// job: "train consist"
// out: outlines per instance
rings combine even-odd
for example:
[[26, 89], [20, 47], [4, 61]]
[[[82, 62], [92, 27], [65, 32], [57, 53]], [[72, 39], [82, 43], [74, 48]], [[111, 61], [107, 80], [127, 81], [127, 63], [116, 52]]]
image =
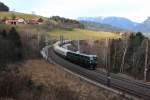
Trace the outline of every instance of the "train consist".
[[77, 52], [74, 52], [70, 50], [64, 48], [64, 45], [66, 45], [70, 43], [72, 41], [65, 41], [62, 43], [59, 41], [57, 42], [53, 45], [53, 50], [54, 48], [55, 53], [64, 58], [70, 61], [71, 62], [72, 62], [81, 66], [85, 68], [94, 70], [96, 68], [97, 62], [97, 56], [95, 55], [89, 55]]

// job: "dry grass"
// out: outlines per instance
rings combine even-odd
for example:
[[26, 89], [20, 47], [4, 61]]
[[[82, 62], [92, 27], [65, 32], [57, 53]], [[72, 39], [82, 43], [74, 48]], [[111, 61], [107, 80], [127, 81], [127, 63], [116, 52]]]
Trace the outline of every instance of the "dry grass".
[[[24, 63], [20, 70], [24, 75], [28, 75], [32, 77], [33, 82], [38, 85], [43, 85], [47, 87], [48, 88], [55, 88], [62, 90], [59, 94], [56, 93], [55, 96], [57, 94], [57, 97], [65, 96], [69, 96], [65, 94], [71, 93], [69, 92], [71, 91], [79, 97], [79, 100], [119, 100], [124, 99], [117, 95], [100, 88], [94, 86], [72, 75], [66, 72], [65, 72], [59, 67], [55, 65], [50, 64], [43, 60], [38, 60], [38, 59], [36, 60], [29, 60]], [[64, 90], [65, 90], [66, 93], [62, 95], [61, 95]], [[52, 90], [54, 89], [50, 89]], [[62, 100], [61, 98], [60, 100]]]
[[59, 39], [61, 34], [62, 35], [63, 35], [65, 39], [69, 39], [74, 40], [80, 39], [83, 40], [81, 39], [86, 40], [97, 40], [105, 38], [113, 38], [117, 39], [115, 38], [120, 38], [120, 36], [114, 33], [108, 32], [100, 32], [88, 30], [82, 29], [71, 29], [69, 30], [65, 29], [67, 30], [63, 29], [57, 29], [53, 30], [48, 33], [50, 37], [50, 38], [55, 39]]

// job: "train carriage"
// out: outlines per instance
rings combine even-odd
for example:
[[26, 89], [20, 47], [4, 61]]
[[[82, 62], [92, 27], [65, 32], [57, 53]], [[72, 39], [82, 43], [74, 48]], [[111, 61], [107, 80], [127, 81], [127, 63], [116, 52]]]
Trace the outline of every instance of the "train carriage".
[[90, 69], [95, 69], [97, 63], [96, 59], [97, 61], [97, 57], [95, 55], [91, 55], [81, 54], [74, 52], [69, 52], [71, 51], [67, 52], [67, 57], [66, 58], [72, 62], [82, 66], [83, 67]]
[[64, 57], [66, 57], [68, 50], [59, 46], [60, 42], [56, 42], [58, 43], [55, 43], [53, 47], [55, 52], [60, 55]]
[[[60, 42], [59, 41], [55, 43], [53, 47], [55, 52], [62, 57], [68, 60], [81, 66], [88, 69], [95, 69], [97, 64], [97, 56], [95, 55], [89, 55], [81, 53], [79, 53], [68, 50], [64, 48], [62, 47], [64, 46], [60, 46]], [[67, 44], [65, 41], [63, 45], [66, 45]], [[70, 41], [68, 42], [67, 40], [68, 44]]]

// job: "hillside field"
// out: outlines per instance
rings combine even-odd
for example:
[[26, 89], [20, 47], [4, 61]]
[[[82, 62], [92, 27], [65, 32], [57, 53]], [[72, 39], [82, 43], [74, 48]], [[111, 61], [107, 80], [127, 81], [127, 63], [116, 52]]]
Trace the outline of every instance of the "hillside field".
[[[69, 39], [73, 40], [80, 39], [85, 39], [83, 40], [88, 39], [92, 40], [90, 39], [94, 40], [93, 39], [95, 40], [108, 37], [109, 38], [119, 38], [120, 36], [116, 34], [109, 32], [98, 32], [85, 29], [81, 29], [73, 28], [66, 29], [58, 28], [58, 29], [54, 27], [55, 28], [51, 29], [45, 28], [45, 26], [43, 25], [19, 25], [15, 26], [17, 29], [22, 30], [28, 30], [35, 33], [37, 32], [36, 29], [37, 31], [38, 29], [38, 33], [42, 31], [42, 33], [47, 32], [48, 30], [48, 34], [51, 40], [52, 39], [56, 39], [58, 40], [61, 34], [62, 35], [63, 35], [65, 39]], [[16, 12], [0, 12], [0, 17], [3, 18], [5, 17], [10, 18], [14, 15], [13, 14], [17, 17], [25, 18], [26, 19], [39, 18], [42, 16], [36, 16], [31, 14], [27, 14]], [[0, 27], [6, 29], [11, 27], [11, 25], [8, 25], [0, 24]], [[41, 17], [45, 19], [47, 18], [43, 17]], [[63, 24], [62, 22], [61, 24]], [[52, 26], [52, 23], [51, 24]], [[47, 26], [48, 27], [47, 25], [46, 28]]]
[[[52, 29], [51, 31], [47, 32], [43, 29], [43, 27], [37, 25], [33, 26], [35, 25], [18, 25], [14, 27], [16, 27], [19, 30], [25, 30], [35, 33], [48, 34], [49, 38], [51, 39], [58, 40], [60, 39], [60, 35], [63, 35], [64, 37], [64, 39], [75, 40], [97, 40], [107, 38], [112, 38], [114, 39], [121, 38], [121, 36], [117, 34], [110, 32], [102, 32], [94, 31], [83, 29], [76, 29], [78, 28], [72, 29]], [[0, 24], [0, 27], [3, 29], [9, 29], [14, 26], [9, 25]], [[21, 32], [20, 34], [22, 34]]]
[[96, 40], [104, 38], [112, 38], [117, 39], [115, 38], [120, 38], [120, 36], [114, 33], [108, 32], [99, 32], [87, 30], [81, 29], [57, 29], [53, 30], [50, 30], [52, 31], [48, 32], [49, 37], [52, 39], [59, 39], [61, 34], [62, 35], [64, 36], [64, 39], [69, 39], [74, 40], [79, 39], [83, 40], [81, 39]]
[[[33, 14], [28, 14], [16, 12], [0, 12], [0, 17], [4, 17], [11, 18], [13, 14], [17, 17], [26, 18], [24, 19], [29, 19], [40, 18], [40, 16], [32, 15]], [[43, 17], [42, 16], [42, 18], [43, 18]]]

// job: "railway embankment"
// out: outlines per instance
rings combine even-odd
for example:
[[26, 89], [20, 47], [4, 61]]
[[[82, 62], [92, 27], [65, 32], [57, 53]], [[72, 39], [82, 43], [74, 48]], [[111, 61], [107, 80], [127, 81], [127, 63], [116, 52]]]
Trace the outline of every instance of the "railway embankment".
[[53, 97], [53, 100], [126, 100], [125, 98], [114, 93], [109, 91], [102, 88], [97, 87], [79, 78], [65, 71], [64, 70], [63, 68], [57, 65], [53, 64], [49, 64], [47, 61], [39, 59], [34, 59], [36, 60], [29, 60], [25, 62], [20, 70], [22, 74], [31, 76], [34, 83], [35, 83], [38, 85], [40, 85], [46, 87], [49, 91], [47, 96], [52, 97]]

